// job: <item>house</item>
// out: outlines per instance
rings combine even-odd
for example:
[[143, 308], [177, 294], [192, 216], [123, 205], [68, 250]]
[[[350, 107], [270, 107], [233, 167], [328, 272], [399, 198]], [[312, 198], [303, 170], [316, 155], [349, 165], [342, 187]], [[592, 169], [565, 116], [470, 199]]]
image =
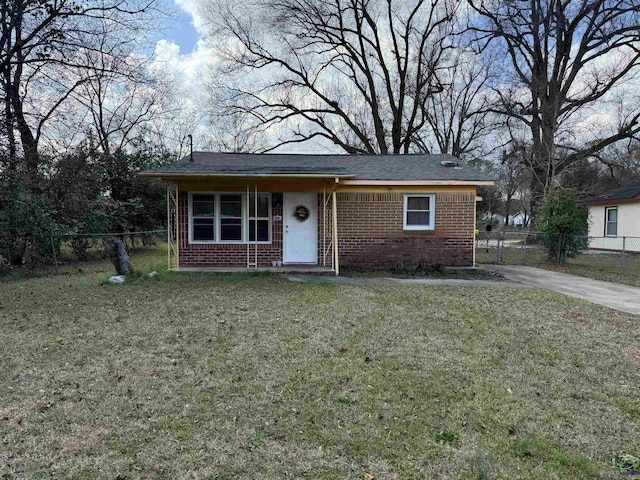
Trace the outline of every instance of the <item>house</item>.
[[489, 176], [449, 155], [297, 155], [194, 152], [175, 164], [141, 172], [144, 177], [162, 179], [171, 183], [168, 194], [169, 267], [181, 271], [212, 270], [223, 267], [267, 268], [279, 262], [290, 268], [326, 270], [339, 273], [340, 264], [380, 265], [392, 262], [414, 263], [422, 261], [447, 265], [474, 265], [474, 243], [476, 192], [477, 186], [494, 184]]
[[482, 221], [495, 227], [500, 230], [504, 228], [505, 222], [505, 217], [501, 214], [494, 213], [492, 214], [487, 213], [482, 216]]
[[605, 194], [590, 198], [587, 202], [589, 213], [589, 245], [591, 249], [614, 251], [640, 252], [640, 181], [625, 186]]
[[530, 219], [526, 212], [518, 211], [518, 212], [510, 216], [509, 221], [510, 226], [518, 228], [522, 228], [528, 225]]

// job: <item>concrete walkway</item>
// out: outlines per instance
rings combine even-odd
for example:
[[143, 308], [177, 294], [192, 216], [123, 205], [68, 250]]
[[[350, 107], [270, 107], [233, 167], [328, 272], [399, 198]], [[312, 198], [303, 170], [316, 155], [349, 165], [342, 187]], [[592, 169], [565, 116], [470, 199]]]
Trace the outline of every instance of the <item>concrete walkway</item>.
[[633, 314], [640, 315], [640, 288], [610, 282], [602, 281], [531, 267], [521, 266], [488, 265], [479, 267], [487, 270], [500, 272], [508, 280], [528, 285], [547, 289], [594, 303]]

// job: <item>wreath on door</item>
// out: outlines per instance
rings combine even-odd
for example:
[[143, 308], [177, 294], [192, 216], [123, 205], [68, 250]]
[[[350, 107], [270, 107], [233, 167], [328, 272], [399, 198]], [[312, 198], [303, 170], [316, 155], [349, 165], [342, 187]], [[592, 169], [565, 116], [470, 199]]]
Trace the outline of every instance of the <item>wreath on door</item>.
[[303, 222], [307, 220], [310, 214], [309, 210], [306, 206], [302, 205], [298, 205], [295, 209], [294, 214], [294, 216], [298, 221]]

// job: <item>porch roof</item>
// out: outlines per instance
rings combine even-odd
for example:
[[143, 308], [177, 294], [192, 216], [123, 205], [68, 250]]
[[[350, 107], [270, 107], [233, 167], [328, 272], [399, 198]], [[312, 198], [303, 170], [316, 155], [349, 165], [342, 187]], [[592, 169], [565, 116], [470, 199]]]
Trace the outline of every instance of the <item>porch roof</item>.
[[312, 155], [290, 154], [260, 154], [193, 152], [193, 161], [188, 155], [174, 164], [140, 172], [142, 176], [163, 178], [167, 180], [204, 177], [287, 177], [310, 178], [339, 178], [360, 181], [406, 181], [417, 182], [424, 181], [489, 183], [493, 183], [493, 178], [476, 168], [466, 165], [454, 156], [440, 154], [390, 155]]

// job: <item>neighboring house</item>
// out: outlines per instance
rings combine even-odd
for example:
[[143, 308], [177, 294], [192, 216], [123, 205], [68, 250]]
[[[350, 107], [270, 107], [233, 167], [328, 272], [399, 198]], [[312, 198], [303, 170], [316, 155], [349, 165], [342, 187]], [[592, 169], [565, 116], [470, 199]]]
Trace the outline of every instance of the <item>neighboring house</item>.
[[485, 223], [490, 224], [494, 227], [498, 227], [496, 228], [501, 229], [504, 227], [505, 223], [505, 218], [503, 215], [499, 214], [492, 214], [490, 215], [487, 213], [482, 216], [482, 219]]
[[640, 252], [640, 182], [636, 182], [605, 194], [590, 198], [587, 202], [589, 213], [589, 224], [590, 248], [599, 250], [626, 251]]
[[509, 217], [509, 222], [512, 227], [522, 228], [528, 226], [529, 218], [526, 213], [522, 212], [517, 212]]
[[230, 267], [263, 268], [281, 262], [290, 268], [315, 269], [339, 272], [339, 266], [346, 264], [380, 265], [392, 262], [414, 263], [422, 261], [447, 265], [474, 265], [476, 186], [494, 184], [489, 176], [470, 166], [458, 166], [459, 159], [446, 155], [310, 155], [244, 154], [195, 152], [175, 164], [141, 172], [144, 177], [163, 179], [173, 184], [168, 191], [169, 241], [169, 265], [173, 270], [190, 271]]
[[[505, 215], [498, 214], [494, 214], [490, 215], [486, 214], [481, 219], [486, 223], [488, 223], [495, 227], [499, 229], [503, 229], [505, 227], [506, 219]], [[509, 227], [516, 227], [520, 228], [526, 226], [526, 223], [528, 223], [528, 218], [525, 213], [520, 212], [509, 216]]]

